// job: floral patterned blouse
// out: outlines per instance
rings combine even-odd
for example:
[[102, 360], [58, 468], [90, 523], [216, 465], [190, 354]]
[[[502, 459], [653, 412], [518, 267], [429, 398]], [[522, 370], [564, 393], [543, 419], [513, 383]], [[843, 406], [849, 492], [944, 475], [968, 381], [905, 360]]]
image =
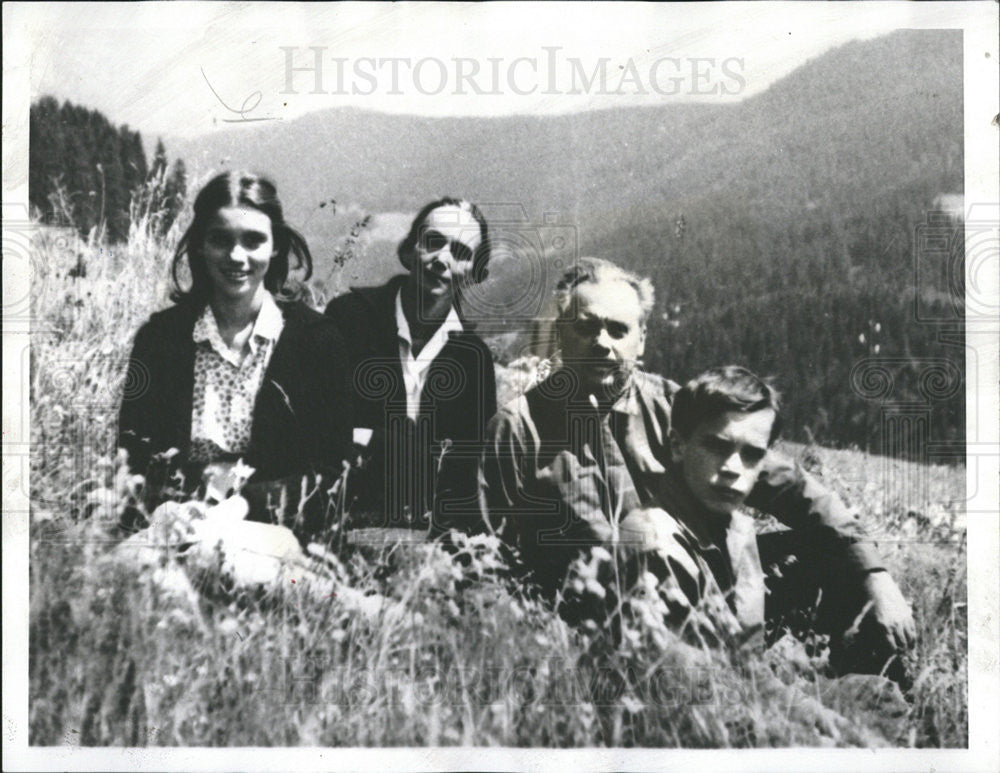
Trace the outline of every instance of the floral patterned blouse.
[[193, 328], [193, 336], [196, 346], [192, 411], [192, 424], [190, 460], [200, 462], [211, 462], [227, 457], [231, 459], [245, 453], [249, 444], [254, 404], [275, 346], [284, 325], [283, 316], [272, 296], [266, 294], [248, 341], [242, 351], [230, 347], [223, 341], [211, 307], [207, 306]]

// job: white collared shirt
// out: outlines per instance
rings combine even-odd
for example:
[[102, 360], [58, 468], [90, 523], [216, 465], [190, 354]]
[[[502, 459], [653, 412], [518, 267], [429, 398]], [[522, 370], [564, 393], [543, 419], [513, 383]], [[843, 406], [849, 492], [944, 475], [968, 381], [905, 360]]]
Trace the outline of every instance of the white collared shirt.
[[190, 458], [195, 461], [213, 462], [220, 454], [243, 454], [249, 445], [253, 408], [275, 345], [283, 329], [284, 319], [272, 296], [267, 292], [244, 351], [239, 351], [226, 345], [222, 338], [211, 307], [207, 306], [195, 324], [192, 336], [196, 346], [192, 408], [191, 450]]
[[407, 413], [410, 419], [416, 421], [420, 408], [420, 399], [431, 363], [440, 353], [448, 341], [450, 332], [460, 332], [464, 330], [462, 323], [453, 305], [448, 315], [417, 355], [413, 356], [411, 332], [403, 310], [400, 290], [396, 296], [395, 307], [399, 353], [407, 399]]

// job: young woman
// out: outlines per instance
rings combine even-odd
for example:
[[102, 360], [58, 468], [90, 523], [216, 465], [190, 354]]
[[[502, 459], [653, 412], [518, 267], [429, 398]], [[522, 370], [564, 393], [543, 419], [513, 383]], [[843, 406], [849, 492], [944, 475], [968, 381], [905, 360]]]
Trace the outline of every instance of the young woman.
[[397, 252], [406, 273], [379, 287], [356, 288], [330, 302], [325, 313], [337, 322], [351, 351], [357, 432], [363, 466], [353, 475], [350, 491], [352, 524], [359, 526], [429, 529], [435, 535], [450, 527], [465, 528], [478, 525], [476, 466], [487, 422], [496, 411], [496, 386], [492, 355], [460, 310], [464, 288], [485, 280], [490, 253], [487, 222], [476, 205], [462, 199], [444, 198], [428, 203], [417, 215]]
[[[212, 179], [199, 193], [194, 204], [194, 219], [178, 244], [172, 268], [174, 306], [154, 314], [137, 333], [127, 375], [128, 389], [119, 416], [119, 446], [127, 450], [131, 469], [146, 473], [154, 456], [176, 448], [170, 467], [181, 469], [187, 491], [206, 484], [209, 495], [225, 496], [240, 461], [254, 470], [243, 493], [251, 505], [251, 518], [262, 520], [297, 512], [301, 495], [312, 492], [307, 522], [297, 524], [308, 531], [320, 528], [325, 515], [324, 494], [339, 477], [351, 447], [352, 405], [346, 347], [332, 322], [297, 299], [287, 285], [292, 255], [308, 280], [313, 268], [306, 241], [286, 223], [273, 183], [252, 173], [226, 172]], [[183, 261], [188, 263], [192, 283], [184, 289], [177, 274]]]

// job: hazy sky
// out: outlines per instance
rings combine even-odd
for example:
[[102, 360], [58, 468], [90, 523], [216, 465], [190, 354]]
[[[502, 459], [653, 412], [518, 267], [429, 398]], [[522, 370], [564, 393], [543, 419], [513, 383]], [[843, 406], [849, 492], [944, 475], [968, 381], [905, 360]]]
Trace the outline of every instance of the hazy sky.
[[[848, 40], [879, 35], [902, 26], [948, 26], [948, 6], [930, 12], [905, 3], [719, 4], [665, 6], [650, 4], [404, 4], [318, 5], [221, 3], [69, 3], [8, 6], [8, 20], [22, 25], [30, 43], [29, 73], [32, 95], [50, 94], [101, 110], [115, 122], [126, 123], [148, 135], [189, 136], [235, 125], [224, 121], [252, 118], [288, 119], [310, 111], [340, 106], [431, 115], [492, 115], [561, 112], [636, 104], [741, 99], [758, 92], [808, 59]], [[311, 69], [291, 73], [292, 93], [288, 93], [288, 56], [293, 66]], [[317, 92], [315, 61], [322, 79]]]

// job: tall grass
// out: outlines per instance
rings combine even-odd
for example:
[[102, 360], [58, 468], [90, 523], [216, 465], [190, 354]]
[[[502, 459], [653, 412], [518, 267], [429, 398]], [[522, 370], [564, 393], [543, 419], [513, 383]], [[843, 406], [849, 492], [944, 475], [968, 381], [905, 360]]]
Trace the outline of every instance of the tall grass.
[[[128, 244], [111, 246], [52, 229], [41, 229], [34, 246], [41, 271], [32, 288], [36, 331], [31, 352], [32, 486], [30, 577], [30, 740], [31, 744], [218, 745], [308, 745], [727, 746], [847, 745], [963, 746], [967, 744], [965, 561], [962, 470], [897, 463], [908, 481], [922, 475], [924, 502], [884, 499], [883, 461], [861, 453], [792, 445], [788, 449], [862, 510], [916, 615], [919, 639], [910, 665], [915, 684], [906, 703], [885, 683], [829, 677], [824, 652], [786, 638], [767, 652], [706, 651], [684, 645], [662, 625], [655, 596], [638, 587], [617, 641], [595, 627], [569, 627], [546, 603], [527, 594], [507, 577], [492, 538], [461, 539], [452, 552], [429, 543], [349, 547], [327, 567], [324, 588], [301, 582], [273, 589], [233, 588], [222, 570], [195, 569], [178, 548], [158, 547], [146, 563], [119, 560], [117, 517], [142, 481], [128, 475], [114, 454], [114, 421], [132, 335], [149, 313], [166, 304], [167, 271], [181, 222], [164, 238], [154, 236], [155, 213], [134, 212]], [[514, 390], [515, 376], [501, 368], [503, 390]]]

